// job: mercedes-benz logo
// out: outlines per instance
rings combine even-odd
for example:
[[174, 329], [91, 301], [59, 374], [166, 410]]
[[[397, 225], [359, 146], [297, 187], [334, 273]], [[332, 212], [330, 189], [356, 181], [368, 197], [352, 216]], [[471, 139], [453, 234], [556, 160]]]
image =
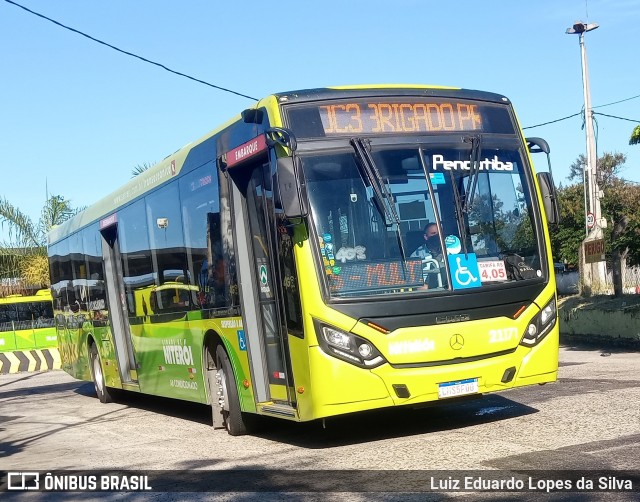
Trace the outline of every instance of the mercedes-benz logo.
[[463, 336], [459, 334], [454, 334], [450, 339], [450, 345], [453, 350], [460, 350], [464, 345], [464, 340]]

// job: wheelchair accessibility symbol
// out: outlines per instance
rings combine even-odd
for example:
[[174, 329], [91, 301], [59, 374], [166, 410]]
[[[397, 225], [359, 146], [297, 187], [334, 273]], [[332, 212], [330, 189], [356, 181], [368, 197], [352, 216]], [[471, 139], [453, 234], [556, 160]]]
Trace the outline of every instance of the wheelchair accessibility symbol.
[[239, 348], [242, 352], [247, 350], [246, 343], [245, 334], [244, 330], [237, 330]]
[[448, 256], [449, 265], [452, 277], [452, 283], [453, 289], [461, 289], [477, 287], [481, 286], [480, 274], [476, 256], [473, 252], [466, 255], [462, 254], [453, 254]]

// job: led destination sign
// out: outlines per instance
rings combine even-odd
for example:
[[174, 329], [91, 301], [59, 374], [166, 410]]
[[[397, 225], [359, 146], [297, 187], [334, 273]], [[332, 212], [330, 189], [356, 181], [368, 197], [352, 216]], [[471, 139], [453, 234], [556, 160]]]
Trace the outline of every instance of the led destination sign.
[[418, 259], [410, 259], [403, 263], [398, 261], [370, 263], [346, 263], [336, 268], [330, 269], [328, 273], [331, 292], [372, 290], [386, 288], [415, 287], [424, 285], [422, 261]]
[[297, 137], [318, 137], [430, 133], [467, 132], [489, 132], [507, 134], [515, 132], [506, 106], [466, 100], [424, 99], [383, 100], [383, 99], [354, 100], [325, 103], [312, 106], [307, 105], [293, 108], [288, 113], [290, 125]]
[[456, 102], [430, 103], [351, 103], [320, 106], [320, 116], [326, 134], [358, 134], [363, 132], [380, 133], [405, 132], [458, 131], [473, 131], [482, 130], [482, 119], [478, 112], [478, 105]]

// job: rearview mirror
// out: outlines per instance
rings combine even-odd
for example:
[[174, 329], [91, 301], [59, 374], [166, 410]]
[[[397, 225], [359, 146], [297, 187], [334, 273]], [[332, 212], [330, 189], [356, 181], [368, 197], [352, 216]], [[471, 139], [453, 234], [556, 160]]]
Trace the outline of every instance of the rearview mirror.
[[548, 224], [557, 225], [560, 221], [560, 216], [557, 195], [556, 189], [550, 172], [542, 172], [537, 174], [537, 178], [542, 198]]
[[308, 206], [304, 186], [304, 182], [297, 168], [297, 158], [293, 156], [289, 157], [282, 157], [277, 159], [278, 185], [283, 210], [287, 218], [305, 217], [308, 213]]
[[550, 152], [550, 148], [548, 144], [545, 139], [534, 137], [526, 138], [527, 146], [531, 154], [532, 153], [538, 153], [542, 152], [548, 155]]

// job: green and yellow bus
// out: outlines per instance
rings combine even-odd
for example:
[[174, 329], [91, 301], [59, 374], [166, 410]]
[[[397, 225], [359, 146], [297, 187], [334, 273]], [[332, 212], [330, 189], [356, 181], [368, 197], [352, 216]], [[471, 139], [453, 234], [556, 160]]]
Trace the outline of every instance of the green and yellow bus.
[[49, 290], [43, 289], [32, 295], [15, 294], [0, 298], [0, 352], [53, 348], [57, 346], [56, 330], [54, 324], [52, 298]]
[[[383, 407], [410, 405], [556, 381], [558, 365], [558, 331], [555, 284], [547, 225], [559, 219], [551, 172], [534, 173], [530, 152], [550, 150], [544, 140], [524, 137], [509, 99], [499, 94], [444, 87], [379, 85], [313, 89], [269, 95], [219, 128], [173, 154], [50, 233], [49, 248], [52, 290], [63, 368], [78, 379], [93, 380], [100, 401], [109, 402], [117, 389], [211, 404], [214, 426], [237, 436], [251, 430], [260, 414], [302, 422]], [[436, 238], [424, 239], [426, 226], [436, 226]]]

